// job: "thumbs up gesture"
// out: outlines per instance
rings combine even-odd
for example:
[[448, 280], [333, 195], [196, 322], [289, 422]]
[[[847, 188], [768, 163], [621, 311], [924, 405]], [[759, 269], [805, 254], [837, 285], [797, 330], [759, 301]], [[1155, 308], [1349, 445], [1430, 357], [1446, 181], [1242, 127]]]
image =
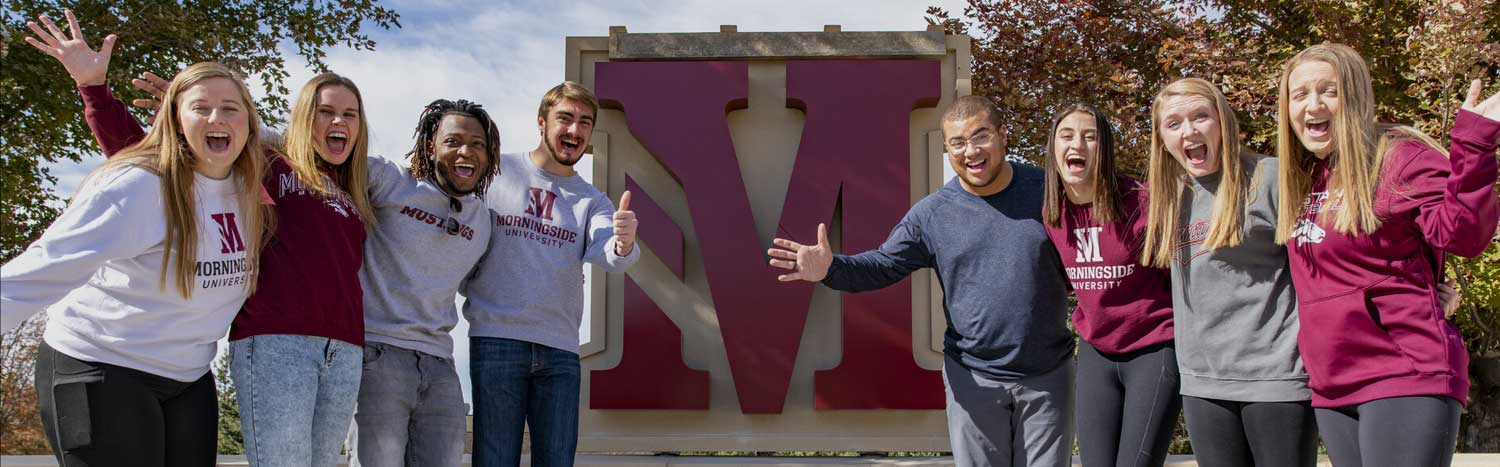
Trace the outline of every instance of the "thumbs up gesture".
[[803, 245], [787, 239], [777, 238], [773, 241], [775, 247], [766, 251], [771, 258], [768, 264], [779, 268], [791, 270], [793, 272], [778, 276], [778, 280], [785, 282], [800, 280], [818, 282], [827, 276], [833, 257], [832, 250], [828, 240], [826, 225], [820, 223], [818, 227], [817, 245]]
[[613, 216], [613, 233], [615, 240], [615, 252], [617, 256], [627, 256], [632, 252], [636, 237], [638, 223], [635, 213], [629, 210], [631, 195], [628, 190], [622, 194], [618, 207]]

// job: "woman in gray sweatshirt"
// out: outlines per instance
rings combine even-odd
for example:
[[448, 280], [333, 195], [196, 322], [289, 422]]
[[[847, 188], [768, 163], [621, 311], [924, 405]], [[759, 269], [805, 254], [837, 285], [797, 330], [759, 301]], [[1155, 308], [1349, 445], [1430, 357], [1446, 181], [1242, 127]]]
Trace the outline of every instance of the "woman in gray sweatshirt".
[[1297, 350], [1296, 303], [1285, 249], [1275, 243], [1276, 215], [1276, 160], [1251, 153], [1239, 143], [1237, 121], [1226, 99], [1215, 85], [1195, 77], [1169, 83], [1156, 96], [1152, 111], [1152, 145], [1148, 166], [1150, 198], [1143, 264], [1170, 268], [1176, 340], [1185, 418], [1196, 458], [1204, 466], [1311, 466], [1315, 464], [1317, 440], [1307, 376]]

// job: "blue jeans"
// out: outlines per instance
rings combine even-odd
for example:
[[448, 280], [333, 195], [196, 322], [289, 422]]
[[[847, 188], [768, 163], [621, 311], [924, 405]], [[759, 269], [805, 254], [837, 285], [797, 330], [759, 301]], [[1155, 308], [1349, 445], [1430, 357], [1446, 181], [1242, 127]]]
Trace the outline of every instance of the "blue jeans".
[[353, 412], [360, 384], [361, 347], [329, 338], [300, 335], [258, 335], [234, 341], [230, 344], [231, 373], [241, 411], [240, 418], [245, 450], [250, 464], [263, 467], [333, 465], [337, 463]]
[[475, 409], [473, 466], [478, 467], [519, 466], [524, 425], [531, 427], [531, 457], [533, 467], [572, 466], [577, 446], [580, 386], [579, 356], [575, 353], [517, 340], [485, 337], [470, 337], [471, 377]]
[[466, 409], [453, 359], [379, 343], [367, 343], [357, 407], [355, 415], [357, 455], [350, 462], [351, 466], [374, 467], [422, 466], [455, 467], [461, 464], [466, 428]]

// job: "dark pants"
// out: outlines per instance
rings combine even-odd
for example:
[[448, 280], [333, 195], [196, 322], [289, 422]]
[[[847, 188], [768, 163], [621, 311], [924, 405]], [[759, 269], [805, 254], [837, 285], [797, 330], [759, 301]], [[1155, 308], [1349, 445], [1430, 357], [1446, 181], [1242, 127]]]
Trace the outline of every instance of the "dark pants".
[[1183, 396], [1184, 413], [1195, 457], [1201, 467], [1303, 466], [1310, 467], [1315, 466], [1317, 450], [1317, 433], [1315, 419], [1310, 401], [1284, 402], [1239, 402]]
[[470, 337], [471, 373], [474, 407], [474, 434], [473, 465], [477, 467], [509, 467], [519, 465], [524, 426], [530, 426], [532, 466], [538, 467], [573, 466], [577, 446], [580, 387], [580, 367], [578, 354], [533, 343], [503, 338]]
[[1182, 404], [1179, 394], [1179, 374], [1173, 346], [1165, 343], [1122, 355], [1104, 355], [1087, 343], [1080, 341], [1079, 348], [1075, 413], [1080, 457], [1084, 467], [1163, 466]]
[[35, 382], [43, 425], [54, 453], [63, 467], [98, 466], [184, 466], [199, 467], [215, 465], [218, 412], [215, 385], [210, 373], [193, 382], [182, 382], [123, 367], [80, 360], [61, 353], [44, 343], [39, 348], [35, 373]]
[[1331, 461], [1338, 467], [1385, 466], [1447, 466], [1451, 464], [1460, 420], [1460, 403], [1449, 397], [1430, 396], [1383, 398], [1354, 406], [1316, 410], [1317, 423]]

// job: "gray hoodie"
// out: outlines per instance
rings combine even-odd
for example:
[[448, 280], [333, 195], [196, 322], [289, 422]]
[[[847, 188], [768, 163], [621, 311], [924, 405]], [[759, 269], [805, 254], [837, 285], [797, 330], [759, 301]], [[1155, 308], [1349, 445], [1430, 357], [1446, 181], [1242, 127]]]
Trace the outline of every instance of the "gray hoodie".
[[1276, 226], [1277, 159], [1250, 155], [1242, 160], [1246, 176], [1251, 179], [1242, 242], [1239, 246], [1209, 250], [1202, 248], [1213, 214], [1213, 206], [1220, 179], [1219, 173], [1190, 180], [1184, 194], [1178, 225], [1178, 248], [1171, 268], [1177, 352], [1183, 396], [1249, 402], [1303, 401], [1311, 399], [1307, 376], [1298, 352], [1296, 302], [1285, 248], [1274, 241]]
[[479, 197], [470, 195], [457, 198], [458, 210], [443, 191], [428, 181], [415, 179], [407, 168], [387, 159], [369, 157], [369, 198], [378, 220], [367, 236], [360, 276], [363, 292], [366, 339], [450, 359], [454, 345], [449, 334], [459, 319], [455, 299], [458, 288], [485, 252], [490, 238], [491, 215]]

